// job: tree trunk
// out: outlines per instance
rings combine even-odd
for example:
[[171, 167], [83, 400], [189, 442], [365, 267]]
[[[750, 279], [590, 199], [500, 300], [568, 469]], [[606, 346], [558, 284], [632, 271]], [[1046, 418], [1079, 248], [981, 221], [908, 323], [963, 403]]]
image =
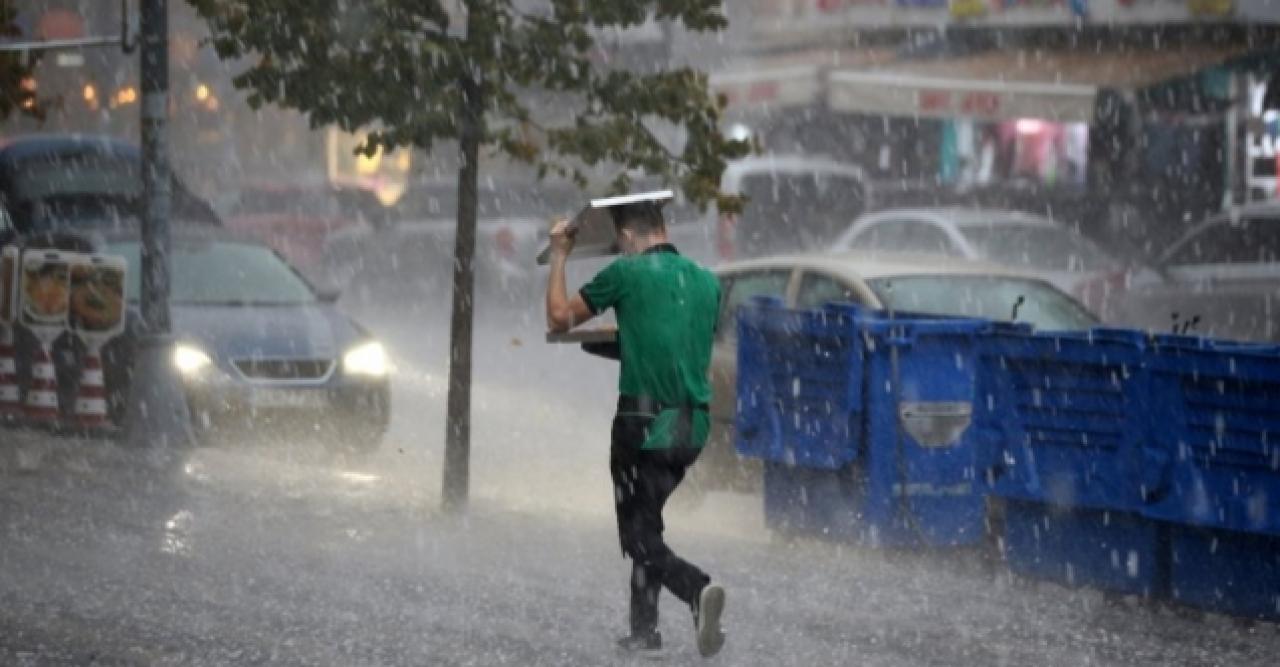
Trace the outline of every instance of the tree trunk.
[[446, 511], [459, 512], [465, 509], [469, 493], [470, 411], [474, 294], [474, 261], [476, 240], [478, 168], [482, 107], [478, 83], [465, 78], [461, 83], [463, 95], [459, 134], [461, 165], [459, 170], [450, 339], [450, 359], [447, 404], [442, 503]]

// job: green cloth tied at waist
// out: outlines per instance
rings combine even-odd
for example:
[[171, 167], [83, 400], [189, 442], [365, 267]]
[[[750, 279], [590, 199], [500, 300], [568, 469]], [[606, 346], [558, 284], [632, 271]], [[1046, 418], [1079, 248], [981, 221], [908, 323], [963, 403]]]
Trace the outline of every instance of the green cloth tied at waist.
[[707, 440], [710, 427], [709, 407], [706, 403], [665, 404], [648, 397], [620, 395], [617, 404], [617, 414], [653, 418], [647, 437], [641, 449], [646, 450], [667, 449], [677, 447], [702, 448]]

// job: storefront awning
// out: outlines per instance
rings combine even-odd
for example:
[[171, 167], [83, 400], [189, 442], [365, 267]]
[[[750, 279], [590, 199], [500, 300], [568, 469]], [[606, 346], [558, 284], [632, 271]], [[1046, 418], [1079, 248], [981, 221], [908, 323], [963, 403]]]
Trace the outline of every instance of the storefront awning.
[[856, 68], [887, 64], [895, 58], [892, 51], [881, 49], [855, 50], [836, 50], [826, 49], [819, 51], [801, 51], [738, 64], [710, 76], [710, 85], [713, 92], [724, 96], [731, 112], [767, 112], [778, 109], [808, 106], [820, 102], [823, 98], [826, 86], [826, 72], [833, 68]]
[[990, 52], [958, 58], [904, 61], [880, 67], [831, 68], [826, 77], [828, 104], [835, 111], [895, 116], [964, 117], [998, 120], [1036, 118], [1066, 122], [1089, 122], [1094, 116], [1094, 99], [1100, 89], [1137, 90], [1168, 80], [1182, 78], [1225, 63], [1246, 53], [1245, 47], [1204, 48], [1155, 51], [1054, 52], [1015, 51]]

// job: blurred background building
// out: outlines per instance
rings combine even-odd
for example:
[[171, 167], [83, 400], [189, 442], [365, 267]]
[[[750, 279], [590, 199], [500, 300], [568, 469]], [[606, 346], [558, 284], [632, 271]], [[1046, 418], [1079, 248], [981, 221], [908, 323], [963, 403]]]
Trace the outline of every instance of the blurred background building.
[[[1176, 236], [1180, 225], [1233, 202], [1275, 197], [1280, 87], [1270, 94], [1266, 84], [1280, 61], [1280, 0], [754, 0], [726, 3], [732, 28], [714, 36], [690, 34], [656, 23], [601, 36], [600, 60], [635, 67], [675, 60], [711, 70], [713, 87], [728, 102], [727, 132], [754, 136], [768, 153], [819, 154], [858, 164], [875, 178], [878, 205], [964, 201], [1042, 209], [1103, 234], [1141, 212], [1141, 235]], [[233, 199], [241, 184], [280, 181], [328, 182], [372, 189], [387, 206], [396, 203], [415, 179], [446, 180], [453, 172], [452, 153], [356, 157], [351, 150], [361, 137], [310, 127], [305, 116], [268, 107], [253, 111], [231, 83], [236, 64], [223, 64], [201, 40], [205, 31], [189, 6], [175, 1], [171, 5], [173, 165], [192, 187], [219, 206]], [[136, 138], [138, 131], [137, 57], [109, 48], [49, 52], [40, 62], [33, 85], [53, 104], [47, 120], [11, 119], [4, 133], [85, 132]], [[20, 6], [21, 39], [56, 39], [119, 32], [120, 4], [101, 0], [30, 0]]]
[[755, 135], [769, 151], [827, 154], [859, 164], [880, 182], [878, 205], [959, 201], [1041, 209], [1103, 235], [1138, 209], [1144, 219], [1134, 233], [1161, 243], [1179, 234], [1181, 225], [1227, 204], [1276, 196], [1276, 104], [1265, 95], [1267, 80], [1280, 62], [1276, 29], [1280, 3], [1262, 0], [757, 0], [734, 10], [742, 31], [739, 51], [713, 75], [713, 86], [726, 97], [735, 131]]

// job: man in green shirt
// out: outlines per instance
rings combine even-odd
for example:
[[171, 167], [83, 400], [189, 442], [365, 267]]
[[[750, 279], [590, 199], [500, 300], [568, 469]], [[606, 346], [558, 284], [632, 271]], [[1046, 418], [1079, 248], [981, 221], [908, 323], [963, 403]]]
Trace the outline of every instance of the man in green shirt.
[[620, 368], [618, 405], [612, 428], [610, 467], [615, 490], [615, 507], [623, 555], [632, 558], [630, 618], [631, 633], [617, 642], [627, 651], [660, 651], [661, 637], [657, 630], [659, 593], [663, 587], [692, 607], [699, 651], [706, 658], [718, 653], [725, 640], [720, 624], [725, 592], [697, 567], [678, 557], [663, 541], [662, 507], [704, 447], [710, 426], [708, 409], [711, 393], [707, 376], [720, 299], [719, 283], [712, 273], [680, 255], [668, 241], [659, 204], [641, 203], [610, 208], [623, 256], [613, 262], [570, 298], [565, 287], [565, 262], [575, 240], [561, 220], [551, 230], [552, 256], [546, 303], [548, 328], [553, 332], [564, 332], [611, 307], [617, 317]]

